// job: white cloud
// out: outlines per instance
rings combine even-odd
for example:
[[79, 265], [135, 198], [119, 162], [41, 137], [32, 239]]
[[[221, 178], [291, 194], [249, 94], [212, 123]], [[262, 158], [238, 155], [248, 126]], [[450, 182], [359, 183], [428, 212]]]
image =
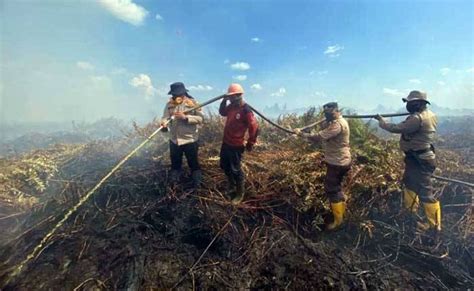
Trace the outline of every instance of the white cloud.
[[139, 74], [138, 76], [134, 77], [130, 80], [129, 84], [134, 87], [143, 89], [145, 92], [147, 98], [145, 99], [149, 100], [151, 96], [153, 96], [156, 92], [157, 94], [157, 89], [153, 87], [151, 79], [148, 75], [144, 74]]
[[441, 69], [440, 70], [441, 74], [444, 76], [445, 76], [450, 73], [451, 69], [446, 67]]
[[446, 85], [446, 83], [442, 81], [438, 81], [437, 83], [439, 84], [437, 85], [444, 86]]
[[195, 86], [191, 86], [190, 85], [189, 90], [196, 91], [209, 91], [213, 90], [213, 87], [208, 85], [202, 85], [200, 84]]
[[251, 37], [251, 42], [253, 42], [257, 43], [261, 41], [261, 39], [257, 37], [253, 37], [252, 39]]
[[333, 46], [328, 46], [326, 50], [325, 49], [324, 54], [329, 56], [330, 57], [336, 57], [340, 55], [339, 52], [343, 50], [344, 48], [344, 46], [341, 46], [337, 44]]
[[99, 0], [99, 2], [102, 6], [116, 17], [123, 21], [127, 22], [133, 25], [138, 26], [143, 24], [144, 20], [148, 14], [147, 10], [141, 6], [136, 4], [131, 0]]
[[235, 63], [230, 66], [232, 70], [238, 70], [245, 71], [250, 69], [250, 65], [248, 63], [244, 62], [239, 62]]
[[281, 97], [285, 95], [286, 95], [286, 89], [284, 87], [280, 87], [277, 92], [272, 93], [271, 96], [276, 97]]
[[260, 84], [256, 83], [257, 84], [252, 84], [250, 88], [253, 90], [257, 91], [262, 90], [262, 86]]
[[413, 84], [421, 84], [421, 81], [418, 79], [410, 79], [409, 82]]
[[247, 79], [247, 75], [235, 75], [237, 76], [233, 76], [233, 79], [240, 81], [245, 81]]
[[468, 69], [465, 71], [469, 73], [474, 73], [474, 67], [472, 67]]
[[94, 68], [95, 67], [91, 64], [87, 62], [83, 61], [78, 61], [76, 64], [77, 67], [83, 70], [93, 70]]
[[163, 21], [164, 20], [162, 16], [160, 14], [156, 14], [155, 19], [159, 21]]
[[396, 89], [384, 88], [383, 89], [383, 94], [390, 96], [397, 97], [404, 97], [405, 95], [404, 93]]

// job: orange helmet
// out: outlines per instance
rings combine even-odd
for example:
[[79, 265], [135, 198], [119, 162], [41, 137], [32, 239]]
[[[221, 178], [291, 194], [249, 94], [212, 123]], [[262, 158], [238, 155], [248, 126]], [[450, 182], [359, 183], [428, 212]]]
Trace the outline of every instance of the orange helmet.
[[229, 87], [226, 95], [229, 96], [239, 94], [244, 94], [244, 91], [241, 85], [236, 83], [234, 83], [229, 86]]

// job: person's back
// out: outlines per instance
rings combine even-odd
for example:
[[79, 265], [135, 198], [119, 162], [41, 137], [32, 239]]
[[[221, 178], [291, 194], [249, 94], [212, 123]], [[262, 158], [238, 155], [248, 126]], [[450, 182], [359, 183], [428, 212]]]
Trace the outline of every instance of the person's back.
[[433, 144], [437, 127], [437, 117], [433, 112], [426, 108], [422, 111], [413, 113], [414, 117], [419, 119], [419, 128], [415, 132], [409, 133], [402, 133], [400, 140], [400, 147], [402, 151], [406, 152], [411, 150], [416, 151], [430, 149], [432, 144]]

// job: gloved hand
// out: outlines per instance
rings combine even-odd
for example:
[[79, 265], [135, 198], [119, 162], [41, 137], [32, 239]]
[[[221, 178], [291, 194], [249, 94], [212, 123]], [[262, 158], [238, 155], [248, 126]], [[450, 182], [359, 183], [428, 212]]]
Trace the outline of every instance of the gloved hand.
[[310, 134], [306, 132], [301, 131], [303, 130], [296, 128], [298, 129], [294, 129], [294, 131], [296, 135], [296, 136], [300, 137], [304, 137], [307, 138], [311, 137], [311, 134]]
[[380, 128], [385, 128], [386, 122], [385, 120], [381, 115], [377, 114], [375, 118], [377, 121], [378, 119], [378, 124]]
[[169, 130], [166, 122], [164, 121], [160, 123], [160, 127], [162, 127], [161, 132], [168, 132], [168, 130]]
[[381, 122], [385, 121], [383, 117], [379, 114], [377, 114], [374, 118], [380, 122]]
[[252, 144], [248, 142], [247, 143], [245, 147], [246, 151], [251, 152], [253, 149], [253, 144]]

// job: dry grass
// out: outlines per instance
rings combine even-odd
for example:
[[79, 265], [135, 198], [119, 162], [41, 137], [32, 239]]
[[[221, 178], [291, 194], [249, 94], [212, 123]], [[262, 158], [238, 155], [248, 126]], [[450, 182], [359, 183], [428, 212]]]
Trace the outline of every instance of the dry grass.
[[[470, 188], [437, 184], [443, 206], [444, 230], [440, 243], [427, 244], [431, 237], [426, 233], [417, 233], [412, 225], [416, 220], [399, 213], [400, 195], [401, 158], [396, 143], [379, 140], [362, 122], [351, 121], [353, 150], [355, 163], [344, 185], [349, 210], [348, 221], [344, 229], [335, 233], [319, 232], [319, 225], [327, 218], [327, 203], [323, 194], [323, 156], [316, 146], [263, 125], [261, 139], [254, 152], [246, 153], [243, 164], [247, 177], [248, 200], [235, 208], [225, 195], [225, 177], [217, 165], [223, 124], [218, 116], [210, 116], [203, 128], [200, 154], [205, 184], [200, 193], [191, 192], [189, 176], [182, 177], [182, 187], [172, 188], [167, 187], [168, 152], [166, 139], [158, 139], [128, 163], [57, 233], [51, 238], [47, 246], [19, 277], [4, 287], [18, 289], [92, 289], [121, 289], [125, 288], [158, 289], [176, 287], [185, 289], [198, 288], [206, 289], [323, 288], [465, 288], [474, 284], [472, 271], [473, 231]], [[18, 264], [60, 217], [70, 207], [124, 155], [136, 144], [137, 137], [145, 136], [157, 126], [153, 123], [145, 127], [135, 126], [135, 132], [118, 143], [105, 142], [71, 146], [65, 145], [2, 161], [0, 177], [4, 182], [0, 191], [0, 227], [7, 233], [0, 239], [1, 282], [5, 284], [13, 267]], [[281, 118], [280, 123], [293, 128], [318, 118], [315, 110], [302, 117]], [[468, 173], [458, 168], [445, 173], [459, 174]], [[452, 168], [460, 161], [451, 155]], [[27, 204], [21, 199], [33, 199]]]

